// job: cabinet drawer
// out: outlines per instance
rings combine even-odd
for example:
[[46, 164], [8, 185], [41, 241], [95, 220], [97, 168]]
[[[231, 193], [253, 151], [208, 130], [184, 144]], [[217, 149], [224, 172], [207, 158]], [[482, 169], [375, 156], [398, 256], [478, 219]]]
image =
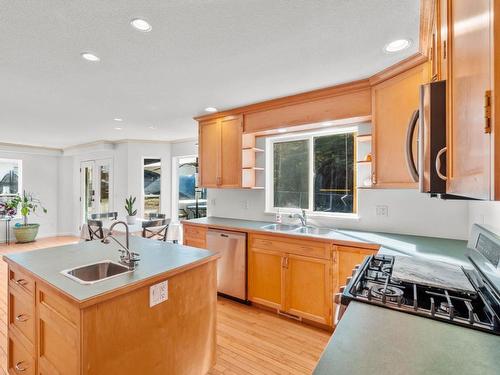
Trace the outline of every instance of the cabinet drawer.
[[8, 368], [9, 374], [30, 375], [35, 375], [35, 360], [26, 348], [13, 335], [9, 335], [8, 344]]
[[331, 255], [331, 245], [326, 243], [314, 241], [306, 241], [290, 237], [276, 237], [255, 235], [251, 237], [250, 247], [266, 250], [278, 251], [280, 252], [324, 259], [330, 259]]
[[193, 247], [205, 249], [206, 248], [206, 244], [205, 240], [201, 240], [188, 238], [185, 238], [184, 241], [184, 245]]
[[192, 226], [188, 225], [184, 225], [184, 234], [185, 238], [196, 239], [205, 241], [207, 229], [202, 227]]
[[9, 301], [8, 299], [9, 312], [8, 316], [9, 322], [9, 329], [13, 329], [22, 336], [32, 345], [34, 344], [35, 328], [35, 320], [33, 299], [28, 296], [23, 292], [10, 287], [9, 288]]
[[13, 284], [17, 286], [29, 294], [34, 296], [35, 290], [35, 284], [33, 279], [28, 276], [24, 273], [13, 267], [9, 267], [9, 284]]

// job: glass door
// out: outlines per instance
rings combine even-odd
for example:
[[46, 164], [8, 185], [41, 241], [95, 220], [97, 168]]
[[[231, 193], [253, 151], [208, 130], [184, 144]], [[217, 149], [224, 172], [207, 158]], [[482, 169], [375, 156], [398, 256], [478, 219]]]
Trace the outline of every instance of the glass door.
[[112, 159], [103, 159], [101, 160], [95, 160], [85, 161], [81, 163], [80, 172], [80, 179], [81, 193], [80, 197], [81, 207], [81, 223], [85, 223], [91, 214], [95, 214], [109, 212], [113, 210], [112, 193]]

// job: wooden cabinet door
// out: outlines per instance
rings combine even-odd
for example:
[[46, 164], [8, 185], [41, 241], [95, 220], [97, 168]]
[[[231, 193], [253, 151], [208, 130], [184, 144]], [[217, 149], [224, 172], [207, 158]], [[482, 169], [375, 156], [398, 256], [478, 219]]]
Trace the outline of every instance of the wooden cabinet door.
[[242, 140], [242, 129], [243, 127], [242, 116], [229, 116], [221, 119], [220, 122], [221, 131], [220, 152], [220, 170], [219, 187], [230, 188], [236, 188], [241, 187], [242, 161], [242, 148], [241, 144]]
[[[419, 108], [419, 86], [428, 81], [428, 67], [426, 62], [373, 87], [372, 92], [372, 115], [373, 129], [372, 146], [374, 169], [373, 183], [375, 187], [392, 188], [415, 188], [418, 184], [413, 181], [406, 163], [405, 146], [407, 129], [412, 113]], [[413, 148], [416, 156], [416, 147]]]
[[490, 199], [490, 180], [491, 166], [490, 135], [485, 129], [485, 92], [491, 89], [491, 28], [492, 16], [490, 8], [492, 0], [450, 0], [448, 11], [448, 45], [449, 49], [447, 91], [449, 103], [448, 113], [447, 152], [447, 193], [482, 199]]
[[355, 266], [361, 264], [365, 258], [367, 256], [375, 254], [378, 250], [374, 250], [352, 247], [337, 246], [338, 254], [338, 286], [336, 289], [336, 293], [340, 286], [346, 285], [346, 281], [348, 277], [350, 277]]
[[331, 284], [332, 270], [331, 260], [319, 259], [289, 254], [285, 259], [285, 312], [327, 325], [331, 325], [332, 319], [332, 309], [333, 305]]
[[282, 271], [283, 255], [278, 252], [254, 248], [250, 248], [248, 254], [248, 297], [250, 301], [279, 310], [283, 310], [283, 296], [284, 276]]
[[199, 159], [200, 187], [213, 188], [217, 187], [220, 167], [220, 141], [221, 137], [220, 132], [220, 125], [218, 120], [211, 120], [199, 123]]

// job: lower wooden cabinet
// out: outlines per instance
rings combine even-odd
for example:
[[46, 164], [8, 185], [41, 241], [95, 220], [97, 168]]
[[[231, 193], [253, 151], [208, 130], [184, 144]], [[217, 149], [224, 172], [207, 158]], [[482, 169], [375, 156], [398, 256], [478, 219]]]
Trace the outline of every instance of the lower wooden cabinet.
[[331, 325], [332, 313], [332, 285], [331, 281], [332, 275], [332, 261], [328, 260], [288, 254], [284, 261], [285, 277], [285, 311], [291, 314], [303, 317], [309, 320], [327, 325]]
[[198, 226], [186, 224], [183, 224], [183, 244], [186, 246], [190, 246], [200, 248], [206, 248], [206, 236], [207, 228], [205, 227]]
[[11, 332], [8, 338], [8, 359], [7, 363], [8, 369], [9, 374], [17, 374], [32, 375], [36, 374], [36, 363], [34, 358], [31, 352], [21, 344], [21, 340], [16, 335]]
[[[326, 325], [331, 325], [332, 319], [332, 260], [329, 252], [312, 252], [312, 254], [322, 254], [325, 258], [290, 253], [281, 250], [288, 249], [283, 245], [290, 241], [292, 245], [287, 248], [294, 252], [300, 251], [297, 243], [302, 241], [292, 238], [258, 235], [249, 234], [248, 263], [248, 297], [250, 301], [269, 307], [274, 308], [279, 311], [312, 321]], [[331, 246], [319, 241], [308, 241], [308, 246], [302, 246], [302, 252], [306, 254], [313, 249], [331, 248]]]
[[250, 248], [248, 252], [248, 296], [249, 300], [260, 304], [266, 306], [280, 310], [284, 310], [284, 300], [283, 296], [284, 276], [282, 270], [284, 262], [284, 254], [279, 252], [254, 248]]

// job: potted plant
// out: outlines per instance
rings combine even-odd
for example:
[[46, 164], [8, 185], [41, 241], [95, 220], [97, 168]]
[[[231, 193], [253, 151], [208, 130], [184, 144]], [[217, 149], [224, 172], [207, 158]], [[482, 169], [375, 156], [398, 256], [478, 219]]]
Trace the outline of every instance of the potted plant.
[[136, 220], [137, 209], [134, 209], [134, 205], [136, 201], [136, 197], [134, 197], [130, 196], [130, 197], [125, 199], [125, 207], [127, 214], [126, 218], [127, 224], [131, 225], [135, 224]]
[[28, 224], [28, 216], [33, 213], [36, 213], [39, 208], [45, 213], [47, 213], [47, 209], [42, 206], [40, 200], [32, 196], [32, 193], [27, 193], [24, 190], [22, 196], [17, 196], [13, 198], [7, 203], [7, 206], [14, 214], [20, 206], [20, 211], [23, 218], [23, 223], [18, 223], [13, 227], [14, 234], [18, 243], [22, 243], [33, 242], [38, 234], [40, 224]]

